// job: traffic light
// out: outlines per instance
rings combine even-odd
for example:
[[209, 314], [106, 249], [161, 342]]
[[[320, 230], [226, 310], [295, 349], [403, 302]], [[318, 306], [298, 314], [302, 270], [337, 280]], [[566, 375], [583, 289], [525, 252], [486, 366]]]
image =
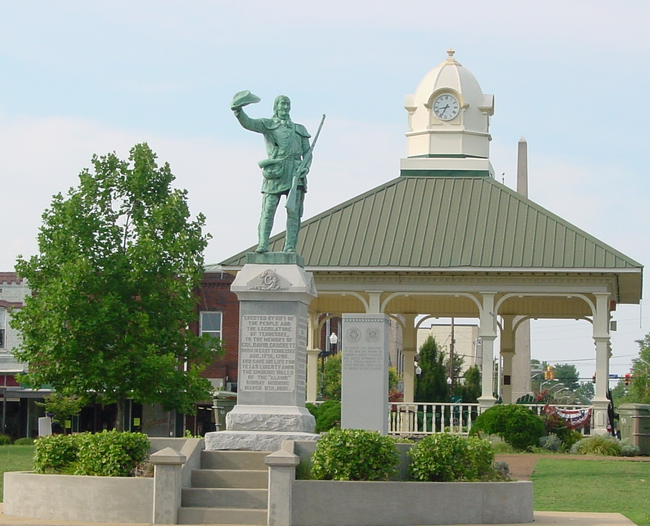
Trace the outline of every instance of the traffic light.
[[592, 379], [592, 383], [596, 383], [596, 373], [594, 373]]
[[544, 373], [544, 376], [545, 380], [553, 380], [555, 377], [555, 372], [552, 366], [549, 365]]
[[631, 375], [629, 374], [625, 374], [624, 381], [624, 385], [629, 387], [631, 379]]

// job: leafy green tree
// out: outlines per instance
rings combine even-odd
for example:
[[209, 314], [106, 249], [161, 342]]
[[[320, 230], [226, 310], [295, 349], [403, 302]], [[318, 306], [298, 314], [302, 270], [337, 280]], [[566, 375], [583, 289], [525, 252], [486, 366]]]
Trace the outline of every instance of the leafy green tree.
[[[464, 363], [464, 357], [458, 354], [454, 354], [453, 359], [453, 367], [451, 368], [453, 377], [454, 395], [459, 395], [461, 394], [458, 389], [461, 379], [463, 375], [462, 370]], [[445, 367], [447, 371], [447, 375], [449, 376], [450, 367], [449, 364], [449, 355], [445, 353], [444, 367]]]
[[52, 421], [60, 424], [64, 431], [64, 434], [68, 434], [65, 422], [78, 414], [85, 405], [85, 401], [83, 397], [73, 395], [69, 396], [61, 393], [54, 393], [45, 397], [43, 403], [36, 402], [37, 405], [44, 407], [46, 413], [52, 414]]
[[388, 369], [388, 383], [389, 391], [396, 389], [401, 379], [397, 371], [397, 368], [391, 366]]
[[583, 404], [590, 404], [594, 397], [595, 393], [594, 384], [591, 382], [583, 382], [576, 388], [574, 392], [576, 399], [576, 403]]
[[482, 393], [481, 378], [481, 374], [478, 365], [474, 365], [466, 370], [464, 374], [464, 381], [457, 389], [456, 393], [462, 397], [463, 403], [477, 403]]
[[569, 364], [556, 364], [553, 366], [555, 374], [555, 379], [562, 383], [567, 388], [572, 391], [576, 389], [579, 385], [579, 374], [575, 365]]
[[83, 397], [96, 396], [102, 404], [116, 403], [118, 408], [118, 429], [122, 429], [125, 402], [130, 398], [140, 403], [160, 403], [168, 410], [193, 412], [195, 401], [209, 397], [210, 383], [199, 374], [213, 356], [214, 343], [195, 336], [188, 328], [197, 318], [195, 289], [199, 286], [203, 271], [203, 252], [209, 236], [203, 235], [204, 216], [191, 220], [184, 190], [172, 189], [173, 175], [168, 164], [156, 165], [156, 156], [146, 143], [131, 148], [129, 161], [120, 160], [115, 154], [92, 158], [93, 173], [86, 169], [80, 173], [78, 187], [54, 196], [51, 205], [42, 215], [43, 222], [38, 235], [39, 255], [17, 261], [16, 272], [26, 279], [33, 293], [14, 317], [14, 326], [22, 333], [22, 342], [15, 354], [17, 359], [28, 364], [30, 371], [21, 378], [22, 382], [34, 387], [50, 384], [56, 391]]
[[342, 354], [338, 353], [327, 358], [324, 365], [324, 374], [322, 379], [323, 385], [322, 392], [324, 400], [341, 400], [341, 379], [342, 371], [341, 364]]
[[626, 403], [634, 403], [634, 397], [630, 394], [628, 386], [625, 386], [624, 379], [619, 379], [617, 384], [611, 391], [612, 396], [614, 404], [616, 408], [621, 404]]
[[449, 390], [447, 382], [448, 373], [444, 363], [445, 358], [440, 350], [434, 338], [431, 335], [420, 348], [419, 355], [418, 365], [422, 372], [416, 377], [415, 392], [415, 402], [449, 402]]
[[[341, 397], [342, 367], [341, 363], [342, 357], [342, 352], [327, 358], [324, 364], [324, 372], [322, 376], [319, 373], [318, 381], [319, 389], [322, 381], [322, 394], [324, 400], [335, 400], [340, 401]], [[400, 380], [397, 370], [393, 367], [389, 367], [388, 372], [389, 386], [389, 390], [394, 390], [397, 386]]]
[[636, 341], [640, 347], [639, 357], [633, 361], [633, 366], [631, 372], [631, 383], [629, 389], [629, 394], [635, 403], [650, 404], [650, 333], [641, 340]]

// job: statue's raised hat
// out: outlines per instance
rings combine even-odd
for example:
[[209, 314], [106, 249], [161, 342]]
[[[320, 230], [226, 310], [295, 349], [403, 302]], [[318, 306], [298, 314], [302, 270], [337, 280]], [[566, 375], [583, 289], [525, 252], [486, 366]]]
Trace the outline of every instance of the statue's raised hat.
[[233, 100], [231, 104], [231, 109], [235, 109], [240, 108], [247, 105], [260, 102], [261, 99], [247, 90], [238, 92], [234, 95]]

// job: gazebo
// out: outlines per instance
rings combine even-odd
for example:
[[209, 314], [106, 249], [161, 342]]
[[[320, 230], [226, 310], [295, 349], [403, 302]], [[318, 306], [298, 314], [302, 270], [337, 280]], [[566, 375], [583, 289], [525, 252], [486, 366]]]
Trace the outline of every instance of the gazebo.
[[[454, 59], [451, 49], [447, 60], [427, 74], [413, 95], [407, 96], [405, 106], [409, 115], [408, 152], [398, 177], [303, 222], [297, 249], [304, 259], [305, 269], [313, 274], [318, 294], [309, 306], [310, 320], [307, 373], [308, 397], [315, 398], [318, 350], [323, 319], [348, 313], [385, 313], [401, 324], [404, 365], [404, 402], [413, 402], [417, 322], [420, 316], [478, 318], [482, 353], [482, 395], [479, 400], [482, 410], [496, 403], [491, 369], [496, 352], [503, 357], [503, 401], [512, 404], [512, 381], [518, 375], [530, 375], [530, 367], [513, 369], [516, 330], [528, 319], [588, 319], [593, 325], [597, 370], [593, 428], [596, 433], [606, 433], [607, 419], [611, 312], [617, 303], [636, 304], [641, 300], [642, 265], [495, 180], [489, 160], [489, 119], [493, 112], [493, 96], [483, 94], [474, 76]], [[246, 250], [221, 263], [224, 270], [236, 273], [245, 263]], [[270, 251], [283, 250], [283, 232], [271, 239]], [[495, 341], [500, 331], [500, 349], [495, 349]]]

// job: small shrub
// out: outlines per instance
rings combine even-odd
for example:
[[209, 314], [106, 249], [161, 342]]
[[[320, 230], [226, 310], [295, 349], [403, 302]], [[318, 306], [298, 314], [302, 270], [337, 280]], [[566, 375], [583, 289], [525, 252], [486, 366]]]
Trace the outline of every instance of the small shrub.
[[562, 444], [562, 442], [559, 437], [553, 434], [551, 434], [546, 436], [540, 437], [539, 442], [539, 446], [543, 449], [555, 452], [559, 452]]
[[35, 442], [34, 457], [34, 469], [36, 473], [62, 473], [72, 465], [77, 459], [79, 444], [78, 435], [52, 435], [38, 438]]
[[5, 434], [0, 434], [0, 446], [5, 445], [9, 445], [11, 444], [11, 440], [10, 436], [4, 435]]
[[621, 456], [628, 457], [640, 456], [640, 448], [636, 445], [629, 442], [625, 440], [621, 442]]
[[494, 452], [489, 442], [477, 437], [468, 437], [466, 440], [467, 442], [470, 461], [476, 473], [477, 480], [492, 480], [495, 473], [494, 466]]
[[119, 476], [126, 477], [140, 464], [146, 460], [149, 448], [149, 441], [146, 435], [141, 433], [119, 432], [113, 430], [95, 434], [88, 433], [76, 436], [81, 437], [78, 454], [78, 461], [74, 474], [83, 475], [110, 476]]
[[621, 456], [622, 449], [620, 441], [614, 437], [607, 435], [596, 435], [582, 439], [573, 445], [570, 451], [571, 454], [592, 455], [615, 456]]
[[496, 474], [493, 466], [494, 454], [488, 441], [473, 437], [466, 439], [460, 436], [443, 433], [438, 433], [426, 437], [409, 451], [411, 462], [409, 467], [410, 475], [413, 480], [439, 482], [492, 480]]
[[327, 480], [349, 480], [363, 481], [384, 480], [394, 473], [399, 460], [398, 453], [393, 439], [389, 437], [380, 435], [379, 432], [351, 429], [333, 429], [321, 437], [318, 442], [312, 458], [311, 474], [314, 479]]
[[561, 449], [563, 452], [567, 452], [571, 450], [572, 446], [579, 441], [583, 439], [583, 435], [579, 431], [572, 429], [564, 438], [562, 442]]
[[120, 433], [116, 431], [105, 431], [98, 434], [86, 433], [74, 435], [55, 435], [42, 437], [35, 441], [35, 472], [40, 473], [70, 473], [78, 475], [118, 476], [128, 476], [140, 464], [147, 458], [149, 443], [147, 436], [140, 433]]
[[18, 446], [25, 445], [33, 445], [35, 441], [35, 439], [31, 437], [24, 437], [22, 438], [16, 439], [13, 444]]
[[341, 414], [341, 402], [336, 400], [328, 400], [319, 405], [310, 404], [306, 404], [307, 408], [316, 420], [316, 433], [322, 433], [335, 428], [340, 428]]
[[497, 435], [488, 435], [481, 437], [489, 443], [495, 455], [496, 454], [512, 454], [516, 452], [514, 448], [509, 444], [505, 442], [503, 438]]
[[474, 435], [483, 433], [500, 435], [508, 443], [516, 449], [523, 450], [536, 446], [540, 437], [545, 436], [545, 428], [541, 419], [525, 406], [517, 405], [495, 405], [478, 416], [469, 434]]
[[566, 437], [571, 433], [572, 429], [568, 427], [566, 421], [556, 413], [551, 413], [542, 415], [541, 418], [546, 430], [546, 435], [554, 435], [558, 437], [562, 443], [564, 442]]

